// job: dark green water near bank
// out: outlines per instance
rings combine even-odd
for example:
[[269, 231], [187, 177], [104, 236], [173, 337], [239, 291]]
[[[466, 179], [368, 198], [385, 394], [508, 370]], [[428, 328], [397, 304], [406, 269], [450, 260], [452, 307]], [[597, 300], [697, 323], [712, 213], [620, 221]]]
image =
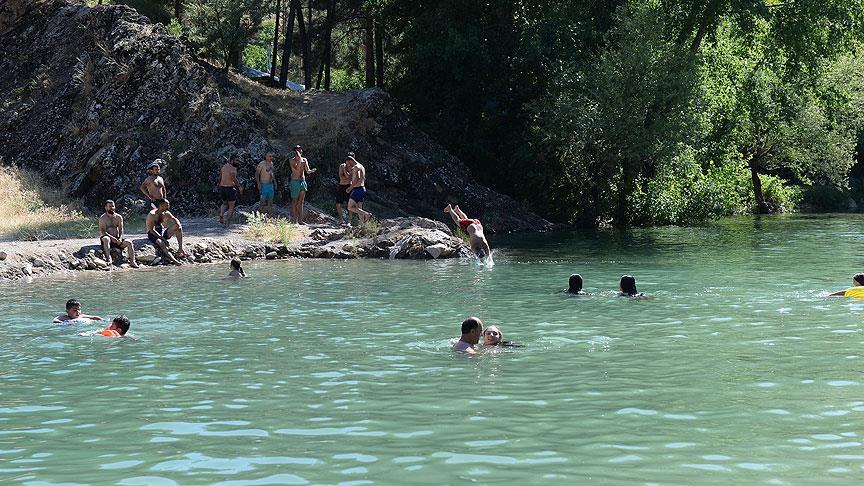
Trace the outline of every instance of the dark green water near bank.
[[[0, 326], [0, 482], [158, 484], [439, 484], [465, 481], [562, 484], [597, 483], [858, 483], [864, 467], [862, 301], [824, 298], [826, 293], [848, 287], [853, 272], [864, 271], [864, 216], [838, 216], [728, 219], [705, 227], [511, 237], [495, 241], [497, 266], [487, 270], [467, 261], [294, 261], [249, 263], [250, 280], [225, 280], [226, 267], [173, 268], [63, 277], [2, 285]], [[107, 316], [122, 312], [130, 316], [137, 341], [75, 336], [96, 326], [56, 327], [49, 321], [73, 295], [84, 302], [84, 311]], [[447, 347], [468, 314], [502, 326], [505, 337], [527, 345], [523, 348], [471, 357], [452, 354]], [[633, 273], [641, 290], [657, 298], [634, 302], [614, 296], [618, 276]], [[572, 298], [560, 292], [571, 273], [581, 272], [592, 295]]]

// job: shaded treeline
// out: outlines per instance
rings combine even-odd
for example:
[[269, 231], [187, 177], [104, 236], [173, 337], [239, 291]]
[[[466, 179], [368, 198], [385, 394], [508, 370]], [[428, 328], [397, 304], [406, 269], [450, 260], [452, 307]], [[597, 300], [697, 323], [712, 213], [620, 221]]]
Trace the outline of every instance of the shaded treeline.
[[[382, 86], [411, 108], [416, 119], [439, 141], [466, 162], [480, 181], [523, 200], [546, 216], [578, 225], [684, 224], [733, 213], [785, 211], [801, 203], [820, 209], [841, 209], [864, 189], [854, 164], [864, 125], [864, 56], [861, 45], [864, 23], [864, 0], [512, 0], [175, 0], [128, 0], [141, 11], [159, 4], [168, 22], [204, 55], [227, 67], [244, 64], [268, 71], [273, 79], [301, 81], [308, 88], [332, 90]], [[268, 46], [273, 63], [265, 63]]]

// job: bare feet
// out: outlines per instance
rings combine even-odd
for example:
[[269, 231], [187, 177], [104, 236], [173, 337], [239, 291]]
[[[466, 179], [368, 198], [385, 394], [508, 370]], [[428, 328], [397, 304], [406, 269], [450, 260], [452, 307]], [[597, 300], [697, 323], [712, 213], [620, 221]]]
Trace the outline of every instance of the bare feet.
[[139, 268], [139, 264], [134, 260], [133, 260], [129, 262], [130, 267], [135, 269]]
[[450, 213], [451, 211], [451, 204], [449, 204], [444, 208], [444, 212], [446, 213]]

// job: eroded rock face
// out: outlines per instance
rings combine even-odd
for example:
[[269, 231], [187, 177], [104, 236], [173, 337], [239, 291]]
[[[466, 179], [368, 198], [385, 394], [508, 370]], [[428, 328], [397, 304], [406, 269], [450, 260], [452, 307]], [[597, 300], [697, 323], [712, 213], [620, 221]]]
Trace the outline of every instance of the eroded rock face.
[[[376, 89], [340, 94], [318, 92], [261, 97], [259, 93], [246, 91], [236, 77], [225, 76], [195, 58], [183, 43], [130, 8], [119, 5], [88, 6], [63, 0], [0, 0], [0, 164], [18, 164], [38, 170], [51, 182], [65, 185], [72, 196], [83, 198], [97, 211], [106, 198], [117, 200], [122, 211], [145, 211], [138, 189], [148, 163], [160, 157], [169, 163], [163, 170], [173, 207], [181, 213], [211, 207], [217, 199], [212, 189], [222, 159], [235, 152], [243, 157], [239, 178], [250, 190], [254, 185], [254, 166], [269, 151], [274, 151], [280, 176], [285, 177], [287, 153], [295, 142], [306, 145], [305, 154], [320, 171], [309, 179], [308, 200], [332, 203], [337, 168], [350, 149], [368, 168], [367, 207], [379, 218], [420, 215], [443, 221], [450, 219], [441, 211], [447, 203], [459, 203], [470, 217], [480, 218], [489, 232], [547, 228], [549, 224], [513, 200], [475, 183], [464, 165], [416, 127], [389, 94]], [[257, 191], [247, 190], [240, 202], [251, 202], [257, 198]]]

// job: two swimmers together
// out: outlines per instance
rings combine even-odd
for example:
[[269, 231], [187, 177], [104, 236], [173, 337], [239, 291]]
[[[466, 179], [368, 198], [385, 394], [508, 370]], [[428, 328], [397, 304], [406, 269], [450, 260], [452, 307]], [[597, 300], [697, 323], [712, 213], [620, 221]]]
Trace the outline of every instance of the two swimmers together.
[[[628, 275], [624, 275], [620, 278], [619, 285], [619, 296], [633, 298], [652, 298], [653, 296], [639, 292], [636, 287], [635, 277]], [[579, 274], [572, 274], [569, 278], [567, 293], [575, 295], [588, 295], [583, 290], [583, 277]]]
[[[88, 315], [81, 312], [81, 303], [76, 299], [69, 299], [66, 304], [66, 313], [55, 317], [52, 323], [63, 324], [69, 324], [83, 320], [96, 321], [106, 321], [101, 317], [92, 315]], [[109, 325], [100, 332], [98, 334], [109, 337], [122, 337], [126, 336], [131, 324], [128, 318], [122, 314], [113, 319]], [[78, 334], [88, 336], [97, 334], [92, 332], [83, 332]]]
[[478, 354], [479, 351], [478, 346], [482, 335], [483, 338], [483, 347], [521, 347], [522, 345], [509, 341], [505, 341], [499, 326], [491, 325], [484, 330], [482, 321], [476, 317], [469, 317], [462, 322], [461, 327], [461, 337], [453, 342], [452, 347], [453, 350], [467, 354]]

